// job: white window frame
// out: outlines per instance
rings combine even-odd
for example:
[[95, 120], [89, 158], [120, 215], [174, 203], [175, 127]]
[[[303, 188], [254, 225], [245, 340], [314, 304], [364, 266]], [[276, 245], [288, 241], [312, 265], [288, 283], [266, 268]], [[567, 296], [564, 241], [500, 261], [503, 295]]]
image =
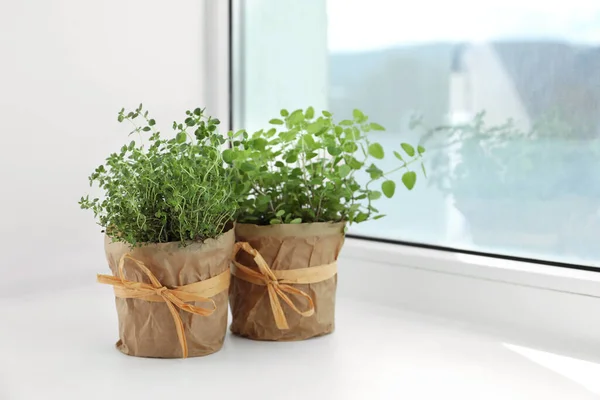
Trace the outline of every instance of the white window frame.
[[[600, 318], [595, 318], [595, 311], [600, 309], [600, 274], [594, 271], [529, 261], [474, 254], [460, 251], [438, 250], [425, 247], [381, 242], [375, 239], [365, 239], [349, 236], [343, 249], [340, 262], [339, 296], [350, 296], [438, 316], [480, 330], [499, 335], [514, 343], [553, 349], [583, 357], [600, 356]], [[241, 0], [207, 2], [207, 37], [216, 39], [207, 44], [207, 60], [215, 61], [206, 72], [213, 89], [208, 96], [210, 109], [233, 126], [231, 105], [240, 100], [232, 97], [232, 62], [242, 62], [225, 50], [236, 43], [231, 37], [230, 21], [241, 25]]]

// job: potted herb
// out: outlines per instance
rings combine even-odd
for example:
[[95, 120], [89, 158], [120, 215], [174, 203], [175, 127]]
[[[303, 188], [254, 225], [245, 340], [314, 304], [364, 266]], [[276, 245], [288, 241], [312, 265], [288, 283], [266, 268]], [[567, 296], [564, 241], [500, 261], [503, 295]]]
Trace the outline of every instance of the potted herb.
[[[232, 148], [224, 152], [224, 159], [238, 174], [235, 192], [241, 197], [236, 229], [236, 243], [230, 299], [233, 319], [231, 330], [238, 335], [261, 340], [300, 340], [333, 332], [337, 275], [336, 261], [343, 244], [346, 225], [383, 217], [372, 204], [381, 196], [392, 197], [396, 190], [396, 183], [392, 178], [395, 173], [400, 173], [401, 181], [407, 189], [413, 189], [418, 174], [410, 168], [421, 159], [424, 149], [403, 142], [393, 154], [398, 160], [398, 167], [389, 171], [382, 170], [374, 163], [384, 158], [384, 148], [369, 139], [368, 132], [385, 130], [381, 125], [370, 121], [360, 110], [354, 110], [352, 119], [336, 123], [328, 111], [316, 116], [313, 107], [304, 110], [281, 110], [281, 117], [270, 120], [271, 128], [259, 131], [251, 135], [244, 131], [230, 134]], [[355, 177], [358, 172], [366, 172], [371, 178], [363, 183]]]
[[85, 197], [80, 200], [81, 209], [92, 209], [106, 235], [105, 244], [106, 257], [113, 275], [98, 275], [99, 282], [114, 286], [119, 323], [118, 349], [127, 355], [166, 358], [208, 355], [221, 349], [226, 331], [228, 298], [229, 269], [234, 242], [232, 223], [237, 207], [229, 170], [224, 167], [221, 151], [225, 139], [217, 133], [218, 120], [205, 116], [202, 109], [189, 110], [184, 123], [173, 123], [175, 138], [165, 139], [155, 128], [155, 122], [141, 106], [128, 114], [122, 109], [117, 120], [131, 122], [139, 138], [107, 158], [106, 164], [98, 167], [90, 177], [90, 184], [97, 184], [104, 193], [103, 199]]

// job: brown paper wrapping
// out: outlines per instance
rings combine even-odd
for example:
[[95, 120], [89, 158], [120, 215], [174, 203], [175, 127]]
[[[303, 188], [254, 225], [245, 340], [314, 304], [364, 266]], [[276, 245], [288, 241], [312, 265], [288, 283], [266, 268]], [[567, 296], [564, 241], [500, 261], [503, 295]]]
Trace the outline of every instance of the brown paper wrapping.
[[[183, 248], [178, 242], [150, 244], [132, 249], [125, 243], [117, 242], [111, 243], [110, 238], [105, 237], [105, 249], [107, 260], [113, 275], [118, 276], [118, 263], [123, 255], [129, 253], [134, 258], [144, 263], [163, 285], [170, 288], [186, 285], [212, 278], [226, 271], [230, 265], [234, 242], [234, 230], [232, 229], [215, 239], [209, 239], [204, 242], [191, 242]], [[115, 298], [119, 324], [119, 340], [116, 347], [123, 353], [134, 356], [164, 358], [179, 358], [183, 355], [174, 320], [165, 302], [151, 302], [141, 299]], [[178, 310], [183, 323], [190, 357], [208, 355], [221, 349], [226, 334], [228, 313], [228, 294], [226, 290], [212, 297], [216, 305], [216, 311], [208, 316], [201, 316]], [[125, 263], [125, 279], [132, 281], [150, 283], [147, 277], [132, 264]], [[194, 302], [198, 306], [206, 306], [206, 304]]]
[[[266, 287], [253, 284], [232, 276], [230, 291], [230, 302], [232, 313], [231, 331], [235, 334], [257, 340], [287, 341], [302, 340], [330, 333], [334, 330], [335, 298], [337, 283], [337, 275], [323, 282], [293, 285], [312, 297], [316, 309], [312, 316], [304, 317], [283, 305], [285, 315], [290, 329], [280, 330], [276, 326]], [[236, 240], [246, 242], [259, 252], [273, 271], [298, 269], [325, 265], [336, 261], [343, 245], [345, 223], [330, 223], [286, 224], [279, 225], [261, 226], [247, 224], [236, 224]], [[250, 255], [241, 251], [236, 258], [237, 262], [256, 270], [256, 265]], [[304, 310], [307, 301], [296, 295], [293, 300]]]

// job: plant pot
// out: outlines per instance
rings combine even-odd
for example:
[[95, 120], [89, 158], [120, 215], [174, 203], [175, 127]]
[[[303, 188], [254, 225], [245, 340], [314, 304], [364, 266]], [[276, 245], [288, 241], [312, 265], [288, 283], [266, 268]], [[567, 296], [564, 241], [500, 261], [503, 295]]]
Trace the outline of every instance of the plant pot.
[[[209, 239], [203, 242], [190, 242], [183, 248], [179, 242], [146, 245], [132, 249], [126, 244], [105, 239], [105, 250], [107, 259], [114, 276], [99, 276], [99, 282], [114, 285], [119, 325], [119, 340], [116, 347], [124, 354], [143, 357], [170, 358], [204, 356], [218, 351], [222, 346], [227, 329], [229, 270], [234, 243], [234, 229], [230, 230], [215, 239]], [[128, 285], [122, 283], [119, 265], [122, 264], [123, 278]]]
[[[230, 291], [230, 302], [232, 313], [231, 331], [235, 334], [257, 340], [284, 341], [302, 340], [331, 333], [334, 329], [335, 297], [337, 284], [336, 261], [343, 245], [345, 223], [322, 223], [288, 224], [264, 226], [241, 224], [236, 224], [236, 245], [239, 250], [234, 258]], [[258, 266], [264, 258], [263, 267]]]

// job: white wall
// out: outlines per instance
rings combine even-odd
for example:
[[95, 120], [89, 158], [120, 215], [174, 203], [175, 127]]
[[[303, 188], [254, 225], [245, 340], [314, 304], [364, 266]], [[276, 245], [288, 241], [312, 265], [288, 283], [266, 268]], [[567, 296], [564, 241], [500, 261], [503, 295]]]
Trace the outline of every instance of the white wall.
[[205, 54], [203, 49], [205, 1], [191, 0], [111, 0], [93, 1], [71, 0], [20, 0], [0, 2], [0, 273], [0, 297], [22, 288], [28, 290], [46, 279], [54, 286], [54, 277], [66, 276], [59, 285], [68, 285], [70, 281], [95, 280], [95, 273], [106, 271], [100, 228], [94, 222], [91, 212], [80, 210], [76, 201], [89, 190], [87, 177], [108, 155], [127, 141], [128, 126], [116, 122], [116, 113], [121, 107], [134, 108], [142, 101], [166, 132], [173, 120], [181, 117], [186, 109], [201, 105], [205, 102], [203, 69]]

